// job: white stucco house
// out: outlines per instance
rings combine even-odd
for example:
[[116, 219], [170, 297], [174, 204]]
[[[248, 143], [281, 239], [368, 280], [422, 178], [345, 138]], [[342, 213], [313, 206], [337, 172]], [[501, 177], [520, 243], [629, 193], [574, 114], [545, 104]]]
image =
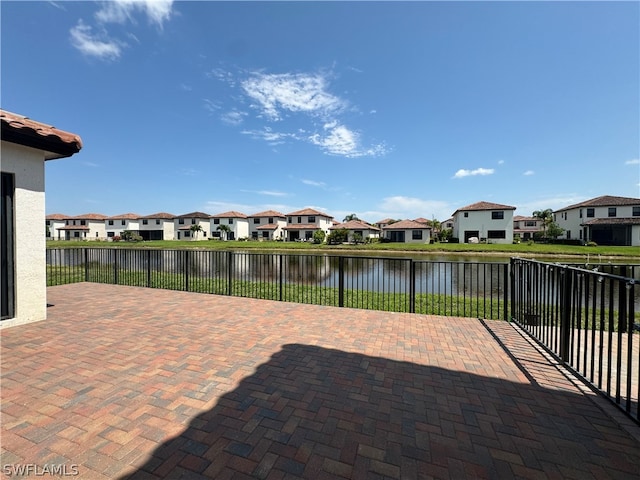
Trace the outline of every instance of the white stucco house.
[[52, 214], [46, 215], [45, 220], [45, 224], [46, 240], [65, 240], [62, 232], [60, 229], [66, 225], [66, 220], [68, 217], [63, 214], [56, 213]]
[[509, 244], [513, 243], [513, 214], [516, 207], [483, 201], [481, 201], [456, 210], [453, 215], [454, 224], [453, 231], [453, 237], [458, 238], [460, 242], [468, 243], [476, 241], [490, 243]]
[[252, 240], [273, 240], [282, 239], [284, 234], [283, 228], [286, 226], [286, 216], [282, 213], [272, 210], [261, 211], [247, 217], [249, 229], [249, 235]]
[[45, 229], [41, 227], [45, 222], [45, 161], [69, 157], [80, 151], [82, 142], [79, 136], [7, 111], [0, 110], [1, 136], [1, 214], [0, 218], [1, 256], [2, 266], [0, 284], [1, 291], [0, 328], [46, 319], [46, 280]]
[[[211, 215], [197, 211], [174, 217], [174, 239], [181, 240], [207, 240], [209, 235]], [[191, 229], [193, 225], [200, 225], [202, 230], [198, 232], [193, 232]]]
[[97, 213], [88, 213], [66, 218], [64, 226], [57, 229], [61, 238], [65, 240], [107, 240], [107, 234], [105, 224], [107, 216]]
[[560, 228], [564, 229], [564, 239], [576, 239], [586, 242], [592, 241], [601, 245], [640, 246], [640, 198], [621, 197], [608, 195], [598, 197], [576, 204], [562, 208], [554, 212], [554, 220]]
[[111, 239], [115, 237], [121, 237], [123, 231], [130, 231], [136, 234], [138, 233], [140, 221], [139, 220], [140, 216], [133, 213], [127, 213], [108, 217], [104, 220], [106, 233], [108, 239]]
[[431, 235], [431, 227], [426, 224], [406, 219], [395, 222], [389, 224], [382, 229], [383, 237], [390, 242], [411, 243], [415, 243], [426, 244], [430, 243]]
[[338, 230], [343, 229], [348, 231], [348, 242], [352, 242], [356, 239], [363, 241], [374, 239], [378, 239], [380, 236], [380, 228], [360, 220], [351, 220], [349, 221], [335, 224], [329, 228], [332, 230]]
[[383, 229], [390, 224], [395, 222], [397, 220], [395, 220], [391, 218], [386, 218], [375, 223], [373, 224], [382, 230]]
[[287, 223], [284, 228], [285, 232], [285, 239], [288, 241], [310, 240], [316, 230], [322, 230], [328, 236], [329, 230], [333, 223], [333, 217], [317, 210], [309, 208], [295, 211], [287, 214]]
[[[249, 238], [249, 224], [248, 217], [243, 213], [235, 211], [228, 211], [211, 216], [211, 235], [215, 237], [230, 240], [237, 240]], [[226, 232], [219, 227], [223, 225], [229, 230]]]
[[175, 230], [174, 221], [175, 215], [165, 212], [159, 212], [153, 214], [139, 217], [139, 229], [138, 234], [142, 236], [143, 240], [164, 240], [173, 239], [175, 235]]

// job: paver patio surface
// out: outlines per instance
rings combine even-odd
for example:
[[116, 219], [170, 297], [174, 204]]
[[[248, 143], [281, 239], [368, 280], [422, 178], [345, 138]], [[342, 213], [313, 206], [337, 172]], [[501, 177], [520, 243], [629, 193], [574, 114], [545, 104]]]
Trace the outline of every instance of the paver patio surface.
[[226, 478], [354, 478], [576, 478], [637, 478], [640, 474], [640, 444], [634, 424], [621, 429], [611, 406], [571, 381], [510, 324], [504, 322], [335, 308], [122, 286], [82, 283], [48, 288], [48, 320], [1, 330], [1, 476], [15, 478], [16, 469], [28, 465], [49, 469], [60, 465], [86, 479]]

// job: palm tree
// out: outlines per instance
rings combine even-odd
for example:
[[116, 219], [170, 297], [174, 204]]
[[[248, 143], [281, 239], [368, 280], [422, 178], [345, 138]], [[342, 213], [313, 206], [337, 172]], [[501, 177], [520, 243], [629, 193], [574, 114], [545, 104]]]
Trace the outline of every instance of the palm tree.
[[553, 213], [552, 209], [546, 209], [544, 210], [538, 210], [533, 212], [533, 217], [534, 217], [542, 221], [543, 231], [543, 237], [546, 238], [548, 234], [546, 233], [548, 225], [552, 222], [553, 218]]
[[224, 233], [224, 241], [225, 239], [226, 241], [228, 233], [232, 230], [229, 227], [229, 226], [221, 224], [217, 228], [217, 230]]
[[343, 220], [343, 222], [346, 222], [354, 220], [360, 220], [355, 213], [354, 213], [347, 215]]
[[199, 224], [194, 224], [190, 226], [190, 231], [192, 232], [194, 239], [198, 239], [197, 238], [198, 233], [203, 231], [203, 229], [201, 225]]

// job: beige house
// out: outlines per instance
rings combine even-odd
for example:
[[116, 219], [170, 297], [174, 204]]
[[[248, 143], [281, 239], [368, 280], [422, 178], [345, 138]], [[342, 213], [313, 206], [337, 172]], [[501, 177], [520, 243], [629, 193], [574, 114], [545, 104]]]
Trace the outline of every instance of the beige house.
[[249, 238], [249, 224], [248, 217], [243, 213], [235, 211], [228, 211], [211, 216], [211, 236], [221, 238], [228, 240], [239, 240]]
[[145, 240], [158, 240], [173, 239], [175, 235], [174, 222], [175, 215], [165, 212], [159, 212], [153, 214], [139, 217], [139, 229], [138, 234]]
[[454, 222], [453, 237], [458, 238], [460, 242], [469, 243], [487, 242], [488, 243], [509, 244], [513, 243], [513, 213], [517, 207], [482, 201], [461, 208], [455, 211], [453, 215]]
[[[210, 231], [210, 225], [211, 215], [201, 212], [193, 212], [174, 217], [174, 239], [181, 240], [206, 240]], [[201, 231], [195, 232], [191, 229], [193, 225], [198, 225], [201, 227]]]
[[268, 210], [253, 214], [247, 217], [249, 229], [249, 235], [252, 240], [273, 240], [282, 239], [284, 234], [283, 228], [286, 226], [286, 216], [282, 213], [272, 210]]
[[57, 229], [59, 233], [58, 236], [65, 240], [106, 240], [107, 236], [105, 225], [106, 216], [98, 213], [88, 213], [66, 218], [64, 226]]
[[46, 215], [45, 222], [46, 240], [64, 240], [62, 233], [60, 229], [66, 225], [66, 220], [68, 216], [61, 214], [58, 213]]
[[128, 231], [137, 234], [139, 229], [139, 215], [132, 213], [127, 213], [108, 217], [104, 220], [105, 224], [106, 235], [108, 239], [112, 239], [115, 237], [121, 237], [124, 231]]
[[46, 276], [45, 231], [42, 227], [45, 221], [44, 161], [69, 157], [82, 149], [82, 142], [79, 136], [4, 110], [0, 110], [1, 136], [1, 206], [2, 212], [0, 217], [1, 257], [2, 264], [0, 284], [1, 291], [0, 328], [46, 319]]
[[528, 216], [522, 216], [518, 215], [513, 217], [513, 230], [514, 236], [519, 236], [522, 241], [534, 240], [534, 234], [543, 232], [543, 221], [537, 218]]
[[335, 224], [329, 228], [332, 230], [338, 230], [343, 229], [348, 231], [348, 242], [363, 241], [380, 238], [380, 228], [360, 220], [351, 220], [349, 221]]
[[411, 220], [400, 220], [400, 221], [389, 224], [382, 229], [384, 238], [391, 242], [410, 243], [417, 243], [426, 244], [430, 243], [431, 235], [431, 228], [425, 224]]
[[284, 228], [285, 232], [285, 239], [288, 241], [307, 241], [313, 238], [313, 233], [317, 230], [322, 230], [328, 236], [329, 230], [333, 223], [333, 217], [324, 213], [311, 208], [301, 209], [287, 214], [287, 223]]

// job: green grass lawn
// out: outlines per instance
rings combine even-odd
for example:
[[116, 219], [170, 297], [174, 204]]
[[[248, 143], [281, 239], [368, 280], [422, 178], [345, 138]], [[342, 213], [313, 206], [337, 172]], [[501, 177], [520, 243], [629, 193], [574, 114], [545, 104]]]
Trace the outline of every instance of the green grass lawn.
[[180, 249], [253, 250], [290, 250], [328, 253], [333, 252], [344, 254], [351, 252], [379, 252], [383, 251], [419, 253], [468, 254], [476, 255], [493, 254], [511, 256], [547, 256], [551, 255], [584, 257], [589, 256], [620, 257], [640, 259], [640, 247], [559, 245], [536, 243], [504, 244], [474, 244], [452, 243], [418, 244], [390, 243], [378, 243], [355, 245], [317, 245], [305, 242], [243, 241], [191, 241], [165, 240], [160, 241], [126, 242], [83, 241], [47, 241], [47, 248], [74, 248], [83, 247]]

